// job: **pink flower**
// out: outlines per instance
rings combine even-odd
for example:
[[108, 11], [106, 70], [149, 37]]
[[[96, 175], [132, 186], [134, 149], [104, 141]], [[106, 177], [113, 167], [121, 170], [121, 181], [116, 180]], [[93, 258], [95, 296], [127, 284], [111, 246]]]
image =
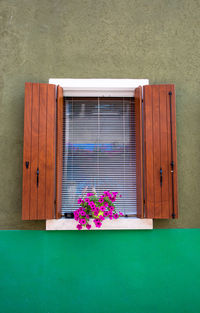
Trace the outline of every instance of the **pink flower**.
[[87, 224], [86, 227], [89, 231], [91, 229], [91, 225], [89, 224]]
[[88, 203], [91, 208], [95, 208], [95, 203], [92, 201], [88, 202]]
[[125, 216], [124, 215], [123, 213], [119, 211], [119, 215], [121, 216]]
[[79, 221], [81, 225], [84, 225], [86, 223], [86, 219], [84, 218], [82, 219], [79, 220]]
[[101, 206], [100, 209], [101, 211], [105, 211], [106, 207], [105, 206]]
[[113, 216], [113, 212], [112, 211], [108, 211], [109, 215], [109, 217], [112, 221]]
[[77, 221], [79, 217], [79, 212], [75, 211], [74, 214], [74, 219]]
[[109, 215], [108, 211], [106, 211], [103, 213], [104, 217], [107, 217]]
[[81, 211], [80, 213], [82, 217], [83, 215], [83, 217], [87, 215], [86, 214], [85, 211]]
[[104, 195], [110, 197], [108, 196], [112, 196], [111, 195], [109, 191], [104, 191]]
[[112, 192], [113, 196], [117, 196], [118, 192]]
[[101, 219], [96, 218], [98, 219], [94, 219], [93, 222], [94, 222], [96, 227], [100, 228], [102, 224], [100, 220]]
[[79, 215], [74, 215], [74, 218], [77, 222], [79, 218]]
[[116, 212], [113, 216], [115, 220], [116, 219], [120, 217], [119, 216]]
[[81, 198], [78, 199], [78, 204], [81, 204], [85, 201]]
[[76, 226], [78, 230], [81, 230], [82, 229], [82, 225], [79, 224]]
[[99, 226], [100, 228], [102, 224], [99, 218], [97, 218], [93, 221], [95, 224], [95, 226], [99, 228]]
[[91, 217], [87, 214], [86, 213], [86, 218], [89, 219]]
[[105, 217], [101, 215], [99, 217], [100, 222], [101, 221], [105, 220]]
[[99, 200], [99, 203], [103, 203], [104, 201], [103, 197], [102, 199], [101, 197]]
[[91, 193], [87, 193], [87, 196], [93, 196], [95, 194]]
[[89, 203], [90, 201], [90, 199], [89, 198], [85, 198], [85, 201]]
[[104, 204], [105, 207], [108, 207], [108, 203], [106, 201]]
[[100, 228], [102, 225], [103, 224], [99, 221], [98, 220], [95, 224], [97, 228]]
[[96, 217], [99, 213], [99, 209], [97, 207], [93, 212]]

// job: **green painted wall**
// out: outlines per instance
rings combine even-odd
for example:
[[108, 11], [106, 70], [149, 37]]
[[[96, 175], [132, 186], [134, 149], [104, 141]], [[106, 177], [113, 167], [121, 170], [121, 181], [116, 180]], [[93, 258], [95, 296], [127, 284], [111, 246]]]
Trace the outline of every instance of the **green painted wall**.
[[178, 167], [180, 216], [178, 221], [155, 221], [155, 227], [172, 228], [200, 227], [200, 194], [199, 190], [200, 174], [199, 152], [200, 144], [199, 138], [200, 126], [200, 100], [199, 95], [200, 77], [199, 73], [200, 63], [199, 53], [200, 49], [199, 33], [200, 21], [199, 17], [200, 7], [200, 2], [196, 0], [170, 0], [166, 1], [156, 0], [58, 0], [1, 0], [0, 5], [0, 115], [0, 229], [44, 229], [44, 222], [21, 222], [22, 151], [23, 137], [23, 108], [24, 86], [25, 81], [46, 82], [51, 77], [98, 78], [149, 78], [151, 83], [175, 83], [177, 96]]
[[0, 300], [2, 313], [59, 313], [63, 312], [80, 313], [166, 313], [174, 312], [179, 313], [200, 313], [200, 269], [199, 265], [200, 255], [200, 230], [187, 230], [124, 231], [120, 233], [116, 231], [74, 232], [17, 231], [0, 231]]

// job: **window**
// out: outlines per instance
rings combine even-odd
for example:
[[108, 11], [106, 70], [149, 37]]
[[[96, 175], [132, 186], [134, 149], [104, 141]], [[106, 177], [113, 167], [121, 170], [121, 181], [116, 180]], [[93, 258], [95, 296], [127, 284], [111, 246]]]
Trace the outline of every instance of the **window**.
[[135, 128], [135, 117], [134, 98], [105, 98], [97, 97], [85, 98], [76, 97], [72, 98], [64, 98], [64, 149], [63, 170], [62, 193], [62, 215], [67, 212], [71, 212], [78, 208], [77, 199], [85, 192], [97, 192], [98, 196], [106, 190], [116, 191], [123, 196], [117, 200], [116, 205], [118, 209], [126, 215], [136, 216], [137, 212], [136, 185], [136, 151]]
[[[62, 212], [70, 209], [67, 199], [67, 190], [72, 190], [73, 202], [84, 184], [90, 188], [94, 187], [99, 191], [106, 186], [112, 186], [113, 181], [108, 168], [109, 161], [113, 166], [120, 160], [122, 167], [117, 171], [118, 179], [118, 187], [122, 192], [126, 189], [131, 191], [126, 198], [125, 210], [129, 213], [137, 212], [137, 223], [145, 223], [154, 218], [178, 218], [176, 137], [175, 108], [175, 94], [174, 85], [148, 85], [148, 81], [126, 80], [70, 80], [50, 80], [50, 84], [44, 84], [26, 83], [25, 90], [24, 135], [22, 218], [26, 220], [37, 219], [58, 219], [59, 223], [63, 223]], [[90, 151], [93, 156], [89, 162], [86, 158], [77, 162], [81, 152]], [[93, 136], [88, 140], [84, 140], [91, 134], [82, 120], [83, 115], [92, 130]], [[84, 169], [88, 161], [90, 174], [88, 182], [84, 181], [85, 174]], [[80, 131], [74, 122], [79, 120], [86, 129], [80, 137]], [[134, 228], [124, 224], [132, 222], [132, 218], [124, 219], [120, 221], [124, 226], [120, 228]], [[134, 115], [130, 114], [134, 95]], [[117, 144], [114, 136], [119, 131]], [[118, 155], [114, 154], [110, 159], [110, 154], [117, 151]], [[115, 127], [118, 119], [119, 128]], [[65, 126], [65, 132], [63, 132], [63, 121]], [[63, 192], [63, 188], [66, 192], [66, 199]], [[76, 166], [82, 169], [76, 171]], [[72, 167], [72, 160], [76, 165]], [[132, 121], [129, 116], [135, 117]], [[119, 205], [124, 206], [122, 201]], [[133, 155], [132, 164], [130, 161]]]

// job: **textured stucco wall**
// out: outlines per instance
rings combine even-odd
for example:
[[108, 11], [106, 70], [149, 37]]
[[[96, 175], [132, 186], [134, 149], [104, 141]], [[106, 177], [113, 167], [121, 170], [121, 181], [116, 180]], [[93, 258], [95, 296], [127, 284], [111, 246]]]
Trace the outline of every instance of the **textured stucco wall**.
[[44, 222], [21, 222], [22, 151], [23, 137], [23, 109], [24, 85], [25, 81], [40, 82], [48, 82], [49, 77], [100, 78], [149, 78], [151, 84], [162, 83], [175, 83], [177, 100], [178, 173], [180, 218], [176, 221], [158, 221], [154, 223], [155, 227], [200, 227], [200, 194], [199, 190], [200, 174], [199, 154], [200, 110], [199, 88], [200, 78], [200, 59], [199, 55], [200, 47], [199, 34], [200, 20], [200, 1], [194, 0], [170, 0], [166, 1], [156, 0], [82, 0], [57, 1], [47, 0], [6, 0], [1, 0], [0, 5], [0, 87], [0, 171], [1, 175], [0, 186], [0, 229], [40, 229], [44, 227]]

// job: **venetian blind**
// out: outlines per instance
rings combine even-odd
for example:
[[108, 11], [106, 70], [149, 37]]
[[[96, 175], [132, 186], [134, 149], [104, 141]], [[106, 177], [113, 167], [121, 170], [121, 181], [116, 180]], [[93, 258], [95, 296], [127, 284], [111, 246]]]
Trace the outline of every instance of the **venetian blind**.
[[99, 196], [104, 190], [117, 191], [123, 196], [116, 201], [116, 208], [126, 214], [136, 214], [137, 210], [136, 195], [136, 161], [135, 128], [135, 115], [134, 98], [74, 98], [64, 98], [64, 119], [63, 130], [64, 134], [63, 165], [62, 198], [62, 214], [73, 211], [78, 208], [77, 199], [85, 192], [91, 192], [95, 190]]

